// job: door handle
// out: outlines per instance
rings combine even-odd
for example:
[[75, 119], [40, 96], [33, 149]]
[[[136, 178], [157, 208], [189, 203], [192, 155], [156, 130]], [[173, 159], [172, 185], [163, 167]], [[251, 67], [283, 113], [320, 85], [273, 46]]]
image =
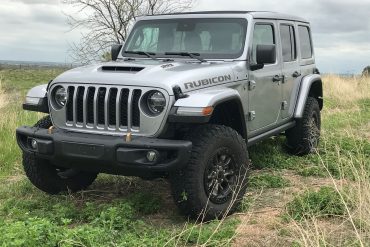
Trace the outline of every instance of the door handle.
[[284, 81], [284, 76], [276, 75], [274, 76], [273, 76], [272, 80], [273, 82], [277, 82]]
[[301, 74], [301, 73], [297, 71], [296, 71], [291, 75], [295, 78], [296, 78], [302, 75]]

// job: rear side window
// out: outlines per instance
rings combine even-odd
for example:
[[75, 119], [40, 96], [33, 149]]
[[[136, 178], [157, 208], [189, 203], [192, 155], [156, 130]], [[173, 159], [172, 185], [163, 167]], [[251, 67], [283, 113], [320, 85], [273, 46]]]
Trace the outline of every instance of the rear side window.
[[311, 58], [312, 56], [312, 47], [310, 33], [309, 28], [305, 26], [299, 26], [299, 31], [300, 45], [301, 55], [303, 59]]
[[254, 29], [253, 38], [252, 57], [254, 63], [256, 63], [256, 53], [257, 45], [274, 45], [275, 43], [274, 29], [272, 24], [256, 24]]
[[284, 24], [280, 26], [280, 34], [282, 43], [282, 47], [283, 61], [286, 62], [294, 61], [296, 58], [296, 45], [294, 27], [291, 25], [286, 25]]

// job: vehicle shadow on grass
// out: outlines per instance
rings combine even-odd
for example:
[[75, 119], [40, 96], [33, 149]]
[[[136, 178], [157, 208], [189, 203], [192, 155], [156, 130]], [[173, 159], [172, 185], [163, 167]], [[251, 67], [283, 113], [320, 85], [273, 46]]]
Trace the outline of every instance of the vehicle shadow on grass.
[[104, 202], [109, 202], [113, 200], [127, 198], [141, 201], [144, 204], [151, 200], [157, 201], [160, 205], [161, 211], [169, 210], [173, 211], [176, 207], [172, 199], [170, 185], [167, 179], [144, 180], [140, 178], [134, 177], [113, 176], [111, 175], [101, 174], [89, 189], [81, 192], [77, 193], [81, 199], [94, 200]]
[[83, 215], [89, 215], [87, 218], [93, 215], [98, 215], [110, 208], [120, 208], [124, 205], [133, 210], [136, 216], [146, 221], [153, 223], [160, 220], [162, 224], [174, 224], [183, 222], [184, 218], [179, 214], [176, 206], [172, 198], [169, 184], [166, 179], [159, 179], [148, 181], [132, 177], [123, 177], [100, 174], [97, 179], [89, 188], [84, 191], [75, 193], [67, 192], [56, 195], [49, 195], [40, 191], [31, 184], [25, 177], [16, 182], [7, 185], [0, 188], [0, 218], [17, 218], [21, 220], [25, 217], [43, 217], [51, 219], [62, 218], [72, 218], [75, 222], [87, 220]]

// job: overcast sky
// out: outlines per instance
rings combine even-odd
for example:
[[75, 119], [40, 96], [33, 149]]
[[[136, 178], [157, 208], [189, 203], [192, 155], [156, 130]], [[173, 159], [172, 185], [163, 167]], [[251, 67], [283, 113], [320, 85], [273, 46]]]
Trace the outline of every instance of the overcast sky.
[[[301, 16], [311, 21], [317, 63], [320, 70], [327, 73], [359, 73], [366, 65], [370, 65], [370, 0], [287, 0], [283, 1], [269, 0], [198, 0], [193, 10], [264, 10], [281, 12]], [[73, 0], [0, 0], [0, 60], [16, 60], [39, 61], [62, 62], [69, 61], [68, 44], [79, 40], [79, 30], [70, 32], [63, 12], [71, 12], [69, 5], [62, 2]]]

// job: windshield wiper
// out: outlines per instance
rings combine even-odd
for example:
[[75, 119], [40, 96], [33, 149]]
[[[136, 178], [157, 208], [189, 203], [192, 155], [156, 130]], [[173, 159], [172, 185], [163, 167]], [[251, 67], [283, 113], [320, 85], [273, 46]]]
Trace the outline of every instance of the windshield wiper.
[[202, 58], [199, 53], [195, 53], [183, 52], [165, 52], [165, 55], [173, 55], [186, 56], [190, 57], [194, 59], [196, 59], [202, 62], [208, 62]]
[[124, 51], [124, 53], [131, 54], [145, 55], [146, 56], [153, 59], [153, 60], [157, 60], [156, 56], [155, 58], [156, 53], [151, 52], [139, 51]]

